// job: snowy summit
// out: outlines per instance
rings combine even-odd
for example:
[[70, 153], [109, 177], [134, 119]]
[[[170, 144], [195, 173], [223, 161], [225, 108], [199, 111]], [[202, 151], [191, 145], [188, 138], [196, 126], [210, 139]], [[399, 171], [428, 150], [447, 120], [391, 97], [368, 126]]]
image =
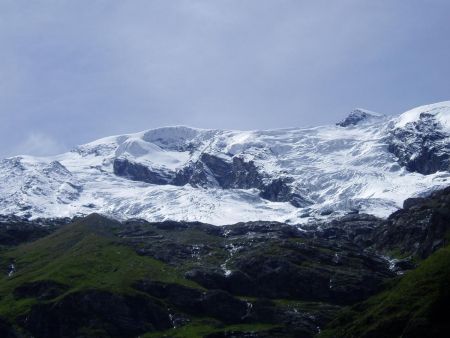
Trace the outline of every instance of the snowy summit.
[[30, 218], [75, 216], [97, 212], [123, 219], [136, 217], [154, 221], [167, 219], [201, 221], [219, 225], [252, 220], [273, 220], [300, 223], [313, 219], [362, 212], [384, 217], [402, 206], [404, 200], [448, 185], [450, 176], [450, 101], [419, 107], [393, 118], [357, 108], [336, 125], [308, 128], [256, 131], [206, 130], [181, 126], [160, 128], [137, 133], [104, 138], [78, 147], [67, 153], [45, 158], [19, 156], [0, 160], [0, 206], [4, 214], [14, 214]]

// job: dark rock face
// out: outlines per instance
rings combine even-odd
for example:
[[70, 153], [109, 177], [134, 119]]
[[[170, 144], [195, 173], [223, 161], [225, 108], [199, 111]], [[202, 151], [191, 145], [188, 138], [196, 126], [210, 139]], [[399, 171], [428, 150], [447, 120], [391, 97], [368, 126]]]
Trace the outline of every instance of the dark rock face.
[[213, 290], [206, 293], [201, 300], [201, 302], [204, 313], [217, 318], [226, 323], [235, 323], [244, 320], [247, 313], [247, 303], [236, 298], [232, 296], [228, 293], [224, 291], [220, 290]]
[[191, 162], [186, 166], [180, 170], [176, 172], [175, 178], [172, 183], [177, 186], [182, 186], [188, 184], [192, 185], [194, 187], [205, 187], [216, 184], [211, 178], [208, 174], [204, 164], [200, 160], [195, 162]]
[[15, 246], [27, 242], [33, 241], [48, 235], [61, 226], [70, 222], [70, 219], [49, 220], [51, 219], [37, 219], [32, 221], [12, 215], [0, 215], [0, 245], [9, 246]]
[[442, 132], [442, 127], [432, 114], [422, 113], [418, 121], [406, 124], [404, 128], [398, 128], [393, 130], [388, 141], [388, 150], [398, 158], [398, 162], [408, 170], [413, 172], [417, 172], [425, 175], [434, 173], [438, 171], [450, 171], [450, 136]]
[[122, 158], [115, 159], [113, 164], [114, 172], [117, 176], [125, 177], [134, 180], [154, 184], [168, 184], [180, 186], [187, 184], [206, 187], [215, 185], [225, 189], [239, 189], [258, 188], [262, 186], [262, 176], [258, 171], [253, 162], [245, 162], [242, 158], [234, 157], [231, 162], [216, 156], [205, 153], [201, 155], [199, 162], [192, 163], [177, 172], [165, 171], [155, 171], [138, 163], [134, 163]]
[[[171, 304], [171, 308], [187, 313], [194, 316], [211, 317], [228, 324], [247, 323], [268, 323], [286, 325], [289, 329], [276, 329], [260, 332], [230, 331], [218, 332], [207, 336], [210, 337], [293, 337], [313, 337], [317, 332], [317, 325], [321, 326], [328, 322], [337, 308], [329, 306], [323, 304], [311, 312], [305, 313], [295, 309], [279, 307], [272, 301], [265, 299], [258, 299], [246, 302], [241, 300], [222, 290], [212, 290], [204, 291], [175, 284], [156, 282], [142, 280], [135, 284], [135, 288], [152, 296], [163, 299]], [[172, 316], [180, 315], [176, 313]]]
[[17, 321], [37, 338], [66, 337], [77, 337], [82, 336], [84, 332], [98, 332], [97, 336], [120, 337], [134, 337], [145, 332], [166, 329], [172, 327], [167, 310], [148, 298], [143, 297], [119, 295], [104, 291], [93, 290], [69, 294], [61, 300], [54, 303], [42, 303], [32, 306], [31, 311]]
[[233, 157], [231, 161], [209, 154], [203, 153], [198, 161], [192, 162], [176, 172], [168, 170], [154, 170], [143, 165], [131, 162], [123, 158], [118, 158], [114, 160], [113, 167], [115, 175], [137, 181], [161, 185], [170, 185], [181, 186], [189, 184], [195, 187], [219, 187], [223, 189], [248, 189], [253, 188], [261, 190], [260, 196], [265, 199], [272, 201], [283, 202], [288, 202], [297, 207], [304, 207], [312, 203], [298, 193], [294, 192], [292, 185], [292, 179], [288, 178], [280, 178], [267, 182], [268, 178], [266, 174], [260, 171], [255, 165], [253, 161], [248, 162], [241, 158], [237, 157]]
[[204, 292], [197, 289], [190, 288], [175, 284], [169, 284], [157, 282], [146, 281], [142, 281], [134, 285], [136, 289], [143, 291], [155, 297], [166, 299], [174, 306], [184, 312], [195, 315], [209, 316], [220, 320], [225, 323], [238, 323], [243, 322], [247, 313], [247, 303], [236, 298], [224, 291], [220, 290], [215, 290]]
[[[222, 228], [225, 239], [225, 247], [234, 252], [226, 265], [229, 271], [226, 275], [221, 267], [205, 265], [187, 271], [185, 276], [208, 289], [221, 289], [237, 295], [257, 297], [298, 299], [312, 301], [323, 301], [335, 304], [350, 304], [378, 291], [384, 278], [393, 276], [385, 260], [364, 251], [363, 245], [368, 242], [373, 230], [380, 224], [381, 220], [367, 215], [353, 215], [346, 218], [345, 222], [348, 229], [337, 233], [338, 223], [324, 231], [323, 226], [318, 230], [311, 229], [306, 233], [293, 226], [270, 222], [260, 222], [240, 223]], [[362, 243], [360, 249], [350, 241], [355, 240]], [[213, 247], [209, 252], [214, 252]]]
[[422, 198], [406, 201], [405, 205], [409, 208], [400, 210], [391, 215], [386, 222], [375, 234], [374, 240], [376, 244], [377, 249], [387, 252], [395, 250], [405, 255], [413, 255], [421, 258], [425, 258], [435, 251], [448, 243], [450, 228], [450, 187], [434, 193], [430, 196], [426, 198]]
[[317, 224], [310, 226], [309, 230], [314, 231], [314, 235], [322, 239], [327, 240], [345, 239], [355, 244], [364, 249], [373, 245], [374, 243], [374, 232], [382, 226], [383, 220], [372, 215], [362, 214], [350, 214], [343, 217], [321, 224]]
[[290, 202], [293, 206], [301, 208], [312, 204], [312, 202], [301, 195], [295, 192], [292, 186], [293, 180], [289, 178], [278, 178], [262, 186], [260, 196], [265, 199], [272, 201], [279, 202]]
[[[450, 187], [442, 190], [433, 193], [427, 197], [410, 198], [404, 201], [404, 208], [394, 213], [386, 220], [379, 219], [373, 216], [361, 214], [350, 215], [322, 224], [314, 224], [304, 227], [317, 237], [326, 240], [346, 239], [362, 248], [372, 247], [388, 256], [394, 252], [398, 255], [405, 256], [415, 256], [419, 258], [425, 258], [448, 243], [450, 231]], [[400, 271], [414, 268], [412, 262], [407, 259], [396, 260], [393, 268]]]
[[415, 206], [419, 205], [424, 202], [426, 201], [426, 199], [422, 197], [416, 197], [414, 198], [410, 198], [406, 199], [403, 203], [403, 209], [409, 209], [414, 207]]
[[[332, 270], [330, 265], [339, 266], [351, 264], [343, 251], [341, 256], [334, 254], [329, 256], [323, 253], [319, 249], [305, 248], [311, 252], [305, 254], [317, 256], [317, 262], [298, 253], [287, 251], [291, 254], [281, 257], [272, 257], [267, 255], [255, 256], [245, 256], [241, 259], [237, 258], [234, 263], [235, 269], [228, 276], [224, 276], [222, 271], [211, 269], [200, 269], [189, 271], [186, 277], [209, 289], [223, 289], [235, 294], [247, 296], [256, 296], [277, 299], [296, 299], [308, 301], [321, 301], [336, 304], [351, 304], [366, 298], [380, 289], [383, 280], [392, 275], [384, 261], [380, 259], [366, 257], [362, 255], [349, 258], [361, 260], [361, 263], [355, 263], [354, 271], [347, 267], [341, 271]], [[301, 266], [303, 261], [306, 266]]]
[[[120, 236], [125, 239], [129, 236], [132, 240], [127, 240], [128, 244], [136, 248], [137, 253], [159, 259], [174, 266], [186, 265], [186, 262], [194, 262], [194, 267], [186, 270], [185, 277], [210, 290], [220, 289], [235, 295], [243, 296], [292, 299], [327, 302], [335, 304], [349, 304], [362, 299], [379, 290], [383, 280], [394, 275], [390, 270], [387, 261], [365, 251], [368, 234], [381, 222], [377, 218], [365, 215], [350, 215], [343, 222], [345, 231], [337, 224], [328, 227], [320, 226], [318, 230], [312, 228], [305, 232], [294, 226], [273, 222], [256, 222], [242, 223], [216, 228], [205, 225], [171, 222], [170, 226], [154, 223], [129, 224], [120, 232]], [[192, 242], [192, 236], [200, 236], [201, 240]], [[360, 242], [361, 246], [353, 244], [353, 240]]]
[[5, 319], [1, 317], [0, 318], [0, 337], [5, 338], [17, 338], [19, 337], [11, 324]]
[[15, 289], [13, 293], [15, 299], [30, 298], [36, 298], [39, 300], [49, 300], [58, 297], [69, 289], [69, 287], [63, 284], [54, 281], [48, 280], [40, 280], [42, 281], [28, 282], [23, 284]]
[[360, 109], [355, 109], [343, 120], [335, 124], [342, 127], [346, 127], [356, 125], [361, 122], [368, 119], [376, 117], [378, 117]]
[[257, 188], [261, 187], [262, 183], [262, 176], [258, 171], [253, 161], [247, 162], [238, 157], [234, 157], [231, 163], [212, 155], [206, 154], [201, 155], [201, 161], [207, 166], [216, 180], [219, 184], [219, 186], [225, 189], [236, 188], [242, 189]]
[[205, 153], [200, 156], [199, 161], [190, 164], [176, 173], [176, 177], [171, 184], [178, 185], [190, 184], [194, 186], [203, 186], [201, 187], [217, 186], [226, 189], [239, 189], [260, 188], [262, 184], [263, 176], [258, 170], [253, 161], [247, 162], [238, 157], [233, 157], [231, 161], [212, 155]]
[[172, 179], [171, 173], [160, 171], [154, 171], [149, 168], [138, 163], [134, 163], [126, 159], [120, 158], [114, 159], [113, 166], [114, 174], [118, 176], [127, 178], [131, 180], [144, 182], [148, 183], [161, 185], [170, 184], [170, 180]]
[[225, 237], [229, 237], [240, 236], [252, 238], [259, 237], [266, 239], [276, 239], [280, 238], [284, 239], [291, 238], [305, 238], [306, 234], [300, 230], [295, 226], [277, 222], [271, 222], [257, 221], [255, 222], [247, 222], [237, 223], [232, 225], [228, 225], [221, 227], [221, 234]]
[[213, 186], [218, 186], [224, 189], [240, 189], [259, 188], [262, 186], [263, 176], [258, 170], [253, 161], [247, 162], [238, 157], [233, 157], [231, 161], [212, 155], [204, 153], [197, 162], [191, 164], [177, 173], [177, 177], [174, 183], [181, 184], [190, 184], [194, 186], [200, 186], [204, 187]]
[[199, 305], [200, 300], [204, 293], [201, 290], [187, 287], [179, 284], [158, 282], [149, 280], [142, 280], [135, 283], [133, 287], [154, 297], [168, 300], [172, 305], [187, 313], [196, 314], [202, 313], [201, 309]]
[[17, 245], [21, 243], [26, 242], [32, 241], [45, 236], [51, 233], [50, 229], [43, 228], [41, 225], [21, 224], [8, 224], [4, 225], [0, 224], [0, 245], [4, 245], [8, 246]]

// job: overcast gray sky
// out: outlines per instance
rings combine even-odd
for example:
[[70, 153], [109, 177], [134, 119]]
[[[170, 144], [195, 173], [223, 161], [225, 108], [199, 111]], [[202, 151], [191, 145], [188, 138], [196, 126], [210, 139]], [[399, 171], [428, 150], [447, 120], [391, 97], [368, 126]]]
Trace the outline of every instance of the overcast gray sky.
[[181, 124], [204, 128], [263, 129], [334, 123], [356, 106], [388, 114], [398, 113], [415, 106], [450, 99], [450, 0], [220, 0], [189, 1], [55, 0], [38, 1], [22, 0], [0, 0], [0, 157], [25, 153], [39, 155], [56, 153], [100, 137], [170, 125]]

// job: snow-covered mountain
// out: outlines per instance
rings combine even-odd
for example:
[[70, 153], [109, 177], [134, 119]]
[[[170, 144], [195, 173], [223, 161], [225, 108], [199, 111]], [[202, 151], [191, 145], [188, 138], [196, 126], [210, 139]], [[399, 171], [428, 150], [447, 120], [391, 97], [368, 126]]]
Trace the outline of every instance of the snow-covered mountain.
[[363, 212], [385, 217], [401, 206], [404, 200], [450, 184], [450, 101], [416, 108], [397, 117], [389, 117], [357, 108], [341, 122], [330, 126], [259, 131], [205, 130], [179, 126], [161, 128], [138, 133], [104, 138], [78, 147], [68, 153], [44, 158], [20, 156], [0, 160], [0, 214], [12, 214], [28, 217], [64, 217], [98, 212], [123, 219], [136, 217], [157, 221], [168, 219], [202, 221], [218, 225], [251, 220], [273, 220], [300, 223], [316, 218], [336, 216], [348, 213]]

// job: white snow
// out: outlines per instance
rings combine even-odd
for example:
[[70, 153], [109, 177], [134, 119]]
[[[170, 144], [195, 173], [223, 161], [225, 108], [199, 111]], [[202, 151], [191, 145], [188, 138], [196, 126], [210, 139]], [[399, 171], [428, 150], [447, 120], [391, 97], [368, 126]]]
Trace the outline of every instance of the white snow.
[[395, 126], [398, 128], [402, 128], [408, 123], [410, 123], [419, 120], [420, 114], [423, 113], [433, 114], [443, 127], [444, 131], [450, 132], [450, 101], [445, 101], [441, 102], [422, 106], [414, 108], [400, 115], [395, 121]]
[[[151, 221], [174, 220], [200, 221], [220, 225], [244, 221], [266, 220], [300, 223], [321, 217], [322, 211], [330, 211], [332, 216], [342, 215], [355, 208], [361, 211], [384, 217], [398, 209], [406, 198], [449, 185], [450, 173], [442, 172], [427, 176], [409, 172], [398, 165], [394, 156], [387, 151], [386, 138], [390, 130], [417, 119], [421, 112], [433, 112], [444, 126], [448, 126], [450, 119], [450, 101], [416, 108], [392, 119], [374, 119], [367, 123], [349, 128], [329, 126], [258, 131], [232, 131], [196, 129], [182, 126], [161, 128], [132, 134], [107, 137], [78, 147], [70, 152], [47, 158], [21, 156], [0, 160], [0, 209], [3, 214], [14, 214], [35, 217], [66, 217], [97, 212], [123, 219], [137, 216]], [[178, 170], [190, 161], [196, 161], [203, 152], [231, 161], [235, 155], [252, 162], [271, 180], [282, 177], [293, 177], [297, 193], [313, 203], [310, 207], [296, 208], [289, 203], [269, 201], [261, 198], [258, 190], [207, 188], [184, 186], [156, 185], [132, 181], [113, 174], [113, 162], [115, 158], [126, 158], [157, 170]]]
[[9, 268], [8, 277], [12, 277], [15, 273], [16, 272], [16, 268], [14, 263], [11, 263], [9, 266]]
[[135, 137], [130, 137], [124, 142], [120, 144], [115, 152], [116, 157], [124, 157], [132, 159], [149, 166], [156, 167], [168, 168], [173, 170], [186, 163], [189, 158], [189, 154], [187, 151], [183, 152], [166, 150], [155, 144], [145, 141], [141, 138]]
[[355, 109], [354, 110], [354, 111], [358, 111], [363, 113], [367, 113], [365, 114], [370, 115], [376, 117], [382, 117], [386, 116], [380, 113], [376, 112], [361, 108], [357, 108]]

